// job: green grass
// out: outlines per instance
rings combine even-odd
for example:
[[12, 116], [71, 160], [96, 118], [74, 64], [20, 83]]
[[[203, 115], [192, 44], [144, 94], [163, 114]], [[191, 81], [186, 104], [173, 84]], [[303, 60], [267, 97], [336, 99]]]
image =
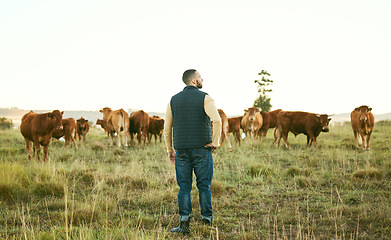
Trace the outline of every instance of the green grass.
[[371, 142], [371, 151], [356, 150], [350, 125], [333, 126], [329, 133], [320, 133], [317, 149], [305, 147], [306, 137], [289, 135], [291, 150], [286, 150], [284, 146], [277, 148], [272, 146], [272, 130], [262, 142], [244, 142], [241, 147], [237, 146], [231, 136], [233, 151], [229, 152], [226, 144], [214, 153], [214, 178], [212, 186], [214, 217], [214, 228], [204, 227], [201, 223], [197, 189], [194, 183], [192, 194], [193, 212], [190, 236], [171, 234], [169, 229], [178, 225], [177, 188], [174, 165], [170, 164], [166, 155], [164, 143], [151, 144], [143, 148], [119, 148], [110, 145], [110, 141], [104, 133], [96, 129], [91, 129], [86, 144], [78, 143], [78, 151], [71, 147], [64, 148], [64, 143], [53, 139], [49, 149], [49, 162], [28, 161], [22, 136], [18, 130], [0, 130], [0, 239], [226, 239], [387, 239], [391, 234], [391, 123], [384, 122], [375, 126]]

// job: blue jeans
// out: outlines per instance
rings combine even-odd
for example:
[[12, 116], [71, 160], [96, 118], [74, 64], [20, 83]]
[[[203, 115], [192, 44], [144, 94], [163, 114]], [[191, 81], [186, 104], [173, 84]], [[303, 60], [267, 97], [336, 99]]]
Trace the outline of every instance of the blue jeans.
[[192, 181], [192, 172], [194, 171], [196, 178], [197, 186], [199, 193], [199, 199], [201, 210], [202, 219], [207, 219], [212, 222], [212, 214], [211, 191], [210, 187], [212, 182], [213, 174], [213, 160], [211, 150], [207, 148], [178, 150], [176, 150], [175, 163], [177, 183], [180, 188], [178, 195], [178, 200], [180, 221], [188, 221], [189, 218], [192, 211], [191, 197]]

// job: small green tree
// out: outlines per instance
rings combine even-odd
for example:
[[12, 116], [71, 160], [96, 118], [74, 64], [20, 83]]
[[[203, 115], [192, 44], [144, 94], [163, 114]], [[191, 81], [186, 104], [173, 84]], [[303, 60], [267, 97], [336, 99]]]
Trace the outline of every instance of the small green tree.
[[272, 100], [267, 95], [268, 92], [272, 92], [272, 90], [268, 86], [272, 85], [274, 81], [267, 78], [271, 76], [270, 75], [266, 70], [263, 70], [257, 74], [261, 76], [261, 80], [255, 80], [254, 82], [258, 84], [257, 89], [260, 94], [254, 102], [253, 107], [257, 107], [262, 109], [262, 111], [270, 111], [270, 110], [272, 106], [270, 102]]

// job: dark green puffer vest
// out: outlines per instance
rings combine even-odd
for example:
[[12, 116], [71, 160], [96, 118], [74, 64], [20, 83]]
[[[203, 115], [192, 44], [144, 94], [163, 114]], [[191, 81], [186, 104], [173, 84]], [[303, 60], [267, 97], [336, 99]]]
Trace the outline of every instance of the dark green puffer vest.
[[212, 141], [212, 137], [211, 122], [209, 116], [205, 113], [204, 106], [204, 101], [206, 93], [198, 90], [198, 88], [193, 86], [186, 86], [184, 90], [173, 96], [170, 103], [173, 119], [173, 139], [174, 149], [178, 150], [189, 149], [196, 149], [201, 148]]

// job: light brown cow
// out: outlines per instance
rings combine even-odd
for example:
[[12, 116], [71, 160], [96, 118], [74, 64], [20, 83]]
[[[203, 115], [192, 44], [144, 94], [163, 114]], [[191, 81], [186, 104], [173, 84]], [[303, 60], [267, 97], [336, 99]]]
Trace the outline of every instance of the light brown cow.
[[315, 148], [317, 145], [317, 138], [321, 132], [329, 132], [329, 123], [331, 119], [327, 114], [319, 114], [297, 111], [283, 111], [278, 114], [277, 121], [277, 127], [275, 130], [275, 138], [273, 144], [279, 146], [281, 137], [284, 139], [285, 145], [289, 150], [290, 146], [287, 140], [288, 134], [290, 131], [296, 136], [302, 133], [307, 136], [307, 145], [311, 146], [313, 143]]
[[37, 158], [39, 161], [40, 147], [41, 144], [44, 148], [44, 161], [47, 161], [47, 155], [48, 149], [52, 136], [54, 130], [63, 128], [62, 123], [62, 117], [63, 113], [58, 110], [53, 110], [55, 111], [41, 114], [35, 113], [31, 111], [23, 116], [21, 120], [20, 130], [25, 140], [28, 157], [31, 160], [31, 140], [33, 143], [33, 155], [34, 157], [37, 150]]
[[241, 123], [244, 133], [248, 136], [254, 141], [256, 136], [258, 135], [258, 131], [259, 131], [263, 124], [263, 119], [259, 109], [254, 107], [250, 107], [252, 108], [244, 109], [245, 113], [242, 119]]
[[262, 138], [262, 137], [266, 137], [267, 133], [270, 128], [275, 128], [277, 125], [277, 116], [282, 110], [280, 109], [278, 109], [273, 111], [267, 112], [263, 112], [262, 110], [261, 114], [263, 118], [263, 123], [261, 128], [258, 133], [258, 136]]
[[145, 147], [146, 143], [146, 139], [148, 138], [149, 118], [149, 115], [142, 110], [140, 110], [130, 114], [129, 121], [129, 131], [131, 138], [131, 144], [133, 147], [133, 140], [134, 134], [137, 134], [138, 144], [139, 147], [141, 147], [141, 143], [143, 140], [144, 144]]
[[77, 120], [77, 126], [76, 128], [79, 140], [80, 141], [81, 141], [83, 136], [84, 143], [86, 140], [86, 136], [89, 131], [89, 125], [88, 120], [82, 117]]
[[236, 117], [228, 118], [229, 128], [229, 132], [232, 133], [233, 133], [234, 137], [239, 145], [240, 147], [241, 143], [241, 138], [240, 133], [241, 125], [241, 121], [243, 117], [244, 116], [239, 116], [241, 117]]
[[155, 116], [150, 117], [149, 121], [148, 136], [149, 143], [151, 143], [152, 135], [155, 137], [155, 143], [156, 145], [157, 137], [158, 135], [160, 139], [160, 142], [162, 142], [162, 137], [164, 126], [164, 119], [163, 119], [158, 116], [154, 115]]
[[232, 146], [230, 142], [229, 133], [229, 126], [228, 119], [226, 115], [222, 109], [217, 109], [221, 119], [222, 125], [222, 129], [220, 141], [220, 146], [222, 146], [223, 145], [226, 140], [229, 148], [229, 151], [232, 151]]
[[360, 135], [362, 140], [363, 150], [368, 150], [370, 149], [370, 145], [369, 143], [375, 122], [375, 118], [371, 112], [372, 108], [369, 107], [364, 105], [354, 109], [351, 113], [351, 123], [354, 135], [356, 147], [358, 148], [358, 140], [357, 136]]
[[52, 137], [58, 139], [59, 139], [62, 137], [66, 138], [65, 139], [65, 148], [72, 140], [73, 146], [74, 144], [75, 149], [77, 149], [77, 145], [75, 140], [76, 136], [76, 123], [74, 119], [72, 118], [65, 118], [67, 119], [62, 119], [62, 123], [63, 127], [62, 129], [55, 129], [53, 132]]
[[111, 138], [113, 141], [114, 135], [109, 133], [115, 132], [117, 135], [117, 141], [118, 147], [121, 147], [121, 140], [126, 148], [128, 145], [128, 136], [129, 132], [126, 130], [129, 129], [129, 117], [127, 113], [123, 109], [115, 110], [116, 111], [111, 110], [111, 108], [106, 107], [99, 111], [104, 114], [103, 115], [103, 120], [106, 120], [106, 127], [107, 133], [111, 135]]

